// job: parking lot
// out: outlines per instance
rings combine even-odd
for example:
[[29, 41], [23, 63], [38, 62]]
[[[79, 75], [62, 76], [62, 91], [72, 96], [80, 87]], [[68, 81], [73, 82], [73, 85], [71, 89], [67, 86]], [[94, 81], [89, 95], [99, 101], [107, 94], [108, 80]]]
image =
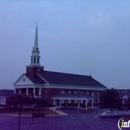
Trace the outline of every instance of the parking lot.
[[[21, 124], [20, 130], [105, 130], [118, 130], [117, 123], [119, 119], [120, 118], [111, 118], [103, 119], [93, 115], [94, 116], [88, 115], [84, 115], [80, 114], [78, 115], [72, 115], [57, 117], [53, 117], [35, 118], [33, 121], [31, 117], [23, 117], [22, 116], [20, 126]], [[0, 118], [0, 130], [18, 130], [18, 117], [10, 116], [1, 115]]]

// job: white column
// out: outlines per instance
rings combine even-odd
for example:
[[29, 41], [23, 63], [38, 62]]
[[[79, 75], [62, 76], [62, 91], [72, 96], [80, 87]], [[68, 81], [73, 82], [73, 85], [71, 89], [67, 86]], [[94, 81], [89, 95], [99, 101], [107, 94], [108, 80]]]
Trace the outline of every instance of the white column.
[[35, 94], [35, 88], [33, 88], [33, 94]]
[[28, 95], [28, 88], [26, 88], [26, 95]]
[[14, 89], [14, 94], [16, 94], [16, 89]]
[[21, 94], [21, 89], [19, 89], [19, 94]]
[[66, 108], [67, 106], [67, 99], [66, 101]]
[[61, 98], [60, 100], [60, 108], [61, 106]]
[[78, 110], [80, 107], [80, 100], [78, 100]]
[[33, 88], [33, 95], [35, 98], [35, 88]]
[[86, 98], [86, 100], [86, 110], [87, 108], [87, 104], [88, 102]]
[[41, 99], [40, 95], [41, 97], [41, 88], [39, 88], [39, 93], [38, 94]]

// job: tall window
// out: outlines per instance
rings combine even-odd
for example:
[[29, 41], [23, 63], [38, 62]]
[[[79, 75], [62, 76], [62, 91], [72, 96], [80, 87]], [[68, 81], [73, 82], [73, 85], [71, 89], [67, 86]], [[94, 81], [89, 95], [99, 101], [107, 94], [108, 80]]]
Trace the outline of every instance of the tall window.
[[[83, 103], [83, 100], [80, 100], [80, 103]], [[83, 94], [83, 91], [81, 91], [81, 94]]]
[[63, 89], [61, 92], [61, 93], [65, 93]]
[[92, 96], [94, 97], [94, 92], [92, 92]]
[[89, 95], [88, 91], [85, 93]]
[[36, 63], [36, 58], [34, 58], [34, 63]]
[[99, 102], [99, 92], [97, 92], [96, 95], [96, 100], [98, 104]]
[[31, 58], [31, 63], [33, 63], [33, 58]]
[[77, 100], [74, 100], [74, 103], [77, 103]]
[[71, 91], [67, 92], [70, 94], [71, 94]]

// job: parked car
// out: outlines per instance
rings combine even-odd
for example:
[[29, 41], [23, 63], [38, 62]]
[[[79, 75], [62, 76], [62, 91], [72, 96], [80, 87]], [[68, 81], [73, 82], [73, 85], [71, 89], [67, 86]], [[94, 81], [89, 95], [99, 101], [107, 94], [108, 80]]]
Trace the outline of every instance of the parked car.
[[117, 117], [120, 116], [116, 113], [110, 111], [106, 111], [106, 112], [100, 114], [100, 117]]

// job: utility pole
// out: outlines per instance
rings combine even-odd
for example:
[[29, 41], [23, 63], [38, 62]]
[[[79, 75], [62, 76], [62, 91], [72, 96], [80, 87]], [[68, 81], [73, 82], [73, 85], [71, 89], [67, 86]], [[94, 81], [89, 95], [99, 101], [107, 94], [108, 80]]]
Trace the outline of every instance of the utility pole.
[[18, 130], [20, 130], [20, 125], [21, 121], [20, 123], [21, 119], [21, 89], [19, 89], [20, 93], [19, 98], [20, 96], [20, 100], [19, 113], [19, 121], [18, 126]]

